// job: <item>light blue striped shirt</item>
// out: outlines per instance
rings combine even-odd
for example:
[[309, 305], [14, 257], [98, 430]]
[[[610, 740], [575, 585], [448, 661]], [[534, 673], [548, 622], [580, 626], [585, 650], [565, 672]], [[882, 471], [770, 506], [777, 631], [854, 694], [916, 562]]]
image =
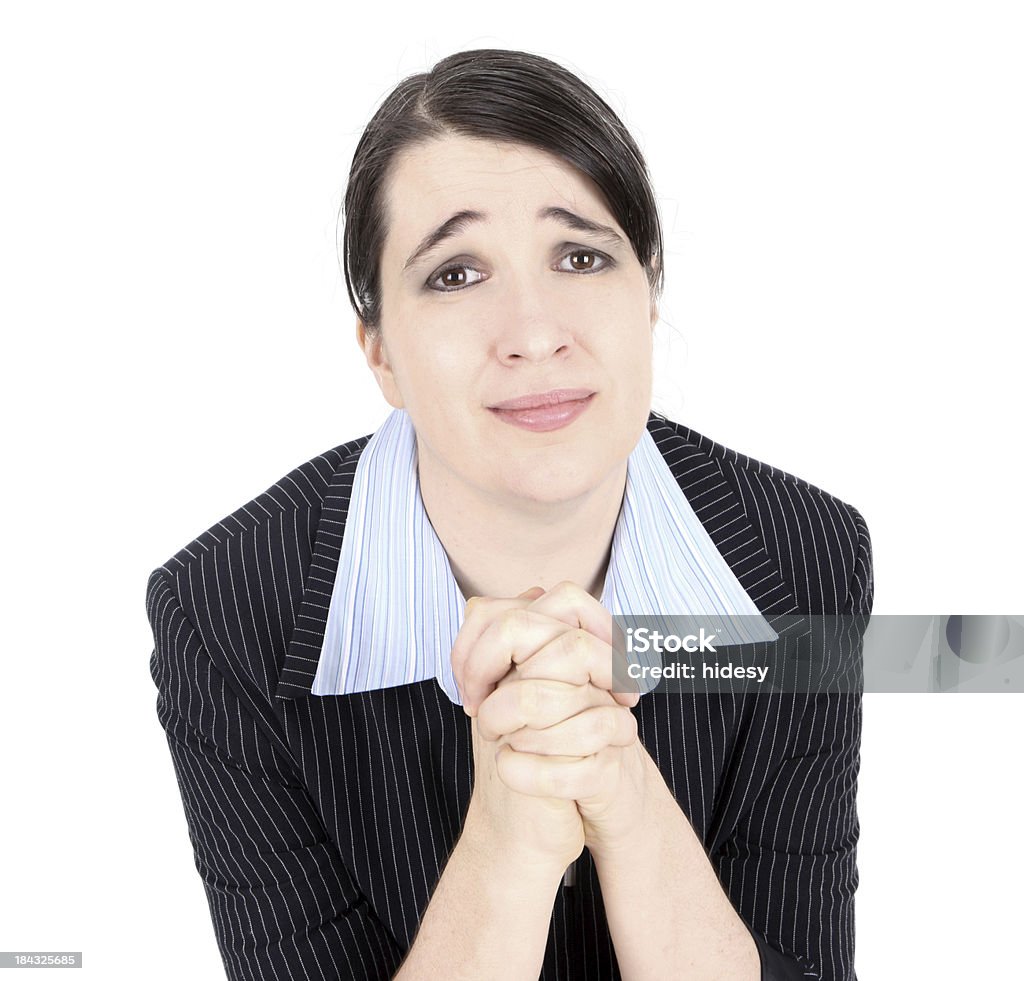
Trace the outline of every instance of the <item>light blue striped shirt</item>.
[[[314, 695], [340, 695], [402, 685], [435, 678], [453, 703], [462, 705], [450, 664], [450, 653], [464, 617], [465, 600], [423, 505], [418, 480], [415, 432], [407, 412], [396, 408], [365, 446], [357, 464], [320, 659], [311, 691]], [[741, 621], [734, 644], [755, 639], [748, 631], [753, 622], [761, 639], [776, 637], [697, 517], [646, 427], [628, 460], [626, 483], [600, 602], [614, 615], [732, 614], [758, 619]]]

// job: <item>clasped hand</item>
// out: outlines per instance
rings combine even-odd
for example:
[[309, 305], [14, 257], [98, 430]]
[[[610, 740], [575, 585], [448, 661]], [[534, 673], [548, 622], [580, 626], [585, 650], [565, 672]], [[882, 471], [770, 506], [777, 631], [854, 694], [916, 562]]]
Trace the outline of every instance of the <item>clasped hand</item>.
[[584, 840], [592, 853], [621, 847], [641, 829], [654, 764], [637, 736], [636, 720], [630, 709], [638, 703], [638, 693], [613, 692], [612, 614], [577, 584], [564, 581], [547, 592], [536, 586], [514, 599], [474, 597], [467, 602], [465, 619], [452, 650], [452, 666], [466, 712], [473, 717], [479, 737], [497, 743], [493, 761], [500, 780], [511, 790], [532, 797], [575, 802], [583, 827]]

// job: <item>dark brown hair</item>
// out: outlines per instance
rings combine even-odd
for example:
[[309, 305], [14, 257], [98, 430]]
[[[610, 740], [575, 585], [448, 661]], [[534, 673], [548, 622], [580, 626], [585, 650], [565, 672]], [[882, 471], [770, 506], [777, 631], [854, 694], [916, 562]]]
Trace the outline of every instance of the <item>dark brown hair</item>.
[[642, 153], [618, 116], [593, 89], [567, 69], [541, 56], [515, 50], [479, 49], [456, 53], [436, 63], [430, 72], [407, 77], [387, 96], [366, 127], [354, 152], [342, 212], [345, 221], [342, 266], [352, 307], [370, 332], [379, 328], [381, 316], [380, 260], [388, 229], [383, 197], [390, 166], [399, 152], [434, 138], [457, 135], [518, 143], [542, 150], [562, 159], [593, 180], [646, 272], [653, 297], [659, 296], [663, 286], [662, 237], [657, 208]]

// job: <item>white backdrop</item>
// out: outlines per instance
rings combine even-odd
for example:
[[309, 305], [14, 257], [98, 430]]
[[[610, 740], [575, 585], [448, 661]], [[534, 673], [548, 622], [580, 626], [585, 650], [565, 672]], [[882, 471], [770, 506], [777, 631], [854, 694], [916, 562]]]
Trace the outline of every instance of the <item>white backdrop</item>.
[[[665, 224], [667, 288], [661, 309], [655, 407], [720, 442], [807, 479], [861, 509], [874, 538], [877, 613], [1021, 613], [1023, 532], [1019, 498], [1024, 245], [1021, 23], [1012, 3], [682, 3], [670, 22], [661, 6], [516, 3], [501, 13], [479, 5], [423, 4], [400, 15], [380, 5], [206, 3], [5, 3], [0, 14], [0, 247], [4, 333], [4, 694], [0, 733], [5, 804], [0, 821], [0, 950], [84, 950], [85, 975], [103, 979], [223, 976], [155, 699], [144, 598], [148, 573], [192, 538], [312, 455], [375, 429], [389, 411], [359, 353], [335, 250], [335, 221], [357, 136], [395, 82], [464, 47], [519, 47], [556, 59], [591, 82], [623, 117], [646, 153]], [[861, 780], [857, 963], [861, 979], [1019, 977], [1022, 858], [1015, 844], [1021, 786], [1019, 714], [1024, 696], [866, 696]]]

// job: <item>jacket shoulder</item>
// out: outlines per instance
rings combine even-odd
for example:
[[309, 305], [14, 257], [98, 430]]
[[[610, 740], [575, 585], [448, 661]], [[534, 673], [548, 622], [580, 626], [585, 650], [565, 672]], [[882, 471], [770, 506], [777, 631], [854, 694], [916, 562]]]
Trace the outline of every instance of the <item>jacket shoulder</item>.
[[719, 443], [689, 427], [652, 412], [659, 423], [670, 428], [685, 441], [699, 447], [701, 451], [718, 464], [733, 485], [733, 489], [743, 491], [741, 477], [746, 476], [752, 481], [755, 476], [761, 485], [775, 485], [778, 490], [784, 485], [790, 493], [802, 496], [812, 496], [825, 499], [853, 515], [861, 516], [855, 507], [803, 478]]
[[270, 526], [283, 515], [298, 513], [311, 513], [314, 519], [318, 515], [331, 480], [336, 471], [365, 447], [372, 434], [367, 434], [329, 449], [292, 469], [260, 494], [206, 529], [177, 551], [151, 574], [155, 577], [165, 573], [173, 578], [215, 548], [227, 546], [230, 540]]
[[726, 464], [731, 468], [756, 473], [763, 476], [766, 480], [790, 484], [793, 488], [819, 495], [824, 495], [838, 501], [835, 497], [805, 479], [719, 443], [689, 427], [684, 424], [669, 419], [656, 413], [652, 413], [657, 422], [669, 428], [686, 441], [699, 447], [706, 455], [722, 464]]
[[869, 612], [873, 599], [873, 568], [870, 532], [862, 513], [853, 505], [801, 477], [726, 446], [685, 425], [652, 412], [656, 424], [669, 428], [687, 443], [697, 446], [710, 461], [714, 462], [741, 503], [745, 517], [758, 532], [769, 554], [775, 559], [784, 578], [793, 585], [803, 609]]
[[[331, 448], [289, 471], [262, 493], [202, 532], [149, 575], [145, 602], [155, 641], [149, 669], [159, 692], [158, 708], [163, 724], [202, 730], [225, 713], [202, 713], [210, 692], [219, 690], [217, 705], [236, 701], [287, 759], [288, 749], [273, 712], [275, 686], [300, 611], [313, 557], [318, 525], [337, 477], [355, 469], [353, 461], [369, 440], [369, 434]], [[259, 751], [248, 735], [232, 741], [228, 754], [236, 761], [259, 757]], [[206, 732], [207, 739], [227, 739], [226, 735]]]

